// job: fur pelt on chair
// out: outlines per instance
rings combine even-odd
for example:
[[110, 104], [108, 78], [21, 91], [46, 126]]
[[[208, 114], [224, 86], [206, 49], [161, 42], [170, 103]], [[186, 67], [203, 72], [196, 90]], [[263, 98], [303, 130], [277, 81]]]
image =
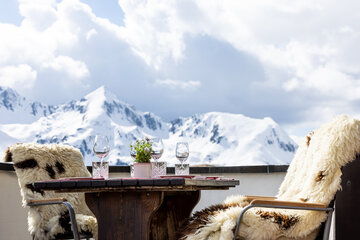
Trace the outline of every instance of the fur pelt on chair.
[[[36, 181], [40, 181], [56, 179], [67, 177], [90, 177], [91, 175], [86, 168], [81, 154], [79, 150], [71, 146], [52, 144], [46, 145], [30, 143], [18, 144], [13, 145], [8, 148], [4, 157], [4, 161], [14, 163], [14, 167], [17, 174], [23, 200], [23, 207], [26, 207], [29, 200], [34, 200], [54, 198], [65, 198], [73, 207], [76, 214], [77, 223], [80, 231], [93, 233], [97, 237], [97, 224], [96, 219], [86, 205], [83, 193], [56, 193], [52, 191], [43, 191], [34, 189], [32, 183]], [[35, 206], [29, 208], [28, 217], [28, 223], [30, 234], [37, 240], [53, 239], [55, 235], [71, 230], [70, 223], [70, 219], [66, 207], [62, 204], [51, 205]]]
[[[354, 160], [360, 152], [360, 121], [341, 114], [330, 123], [324, 125], [312, 132], [302, 140], [278, 193], [277, 200], [317, 203], [328, 205], [340, 188], [341, 176], [341, 167]], [[321, 224], [326, 218], [326, 212], [286, 210], [263, 208], [253, 208], [246, 212], [240, 226], [239, 239], [261, 240], [266, 239], [315, 239]], [[219, 239], [223, 240], [232, 239], [237, 217], [243, 209], [249, 203], [244, 196], [233, 196], [226, 199], [224, 203], [207, 208], [194, 214], [187, 224], [182, 233], [182, 239], [191, 240]]]

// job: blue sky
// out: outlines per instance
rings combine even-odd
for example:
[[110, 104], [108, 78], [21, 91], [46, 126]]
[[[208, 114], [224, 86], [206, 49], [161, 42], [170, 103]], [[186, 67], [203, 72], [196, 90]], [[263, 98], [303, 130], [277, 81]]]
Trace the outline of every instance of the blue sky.
[[102, 85], [117, 95], [119, 99], [134, 105], [142, 111], [151, 111], [168, 121], [178, 117], [213, 111], [237, 113], [256, 118], [271, 117], [291, 135], [301, 136], [339, 114], [347, 114], [359, 118], [360, 100], [360, 26], [359, 3], [355, 1], [296, 0], [292, 1], [272, 0], [243, 1], [221, 0], [143, 1], [139, 0], [81, 0], [3, 0], [0, 12], [0, 85], [12, 87], [27, 98], [50, 104], [62, 103], [74, 99], [78, 99]]

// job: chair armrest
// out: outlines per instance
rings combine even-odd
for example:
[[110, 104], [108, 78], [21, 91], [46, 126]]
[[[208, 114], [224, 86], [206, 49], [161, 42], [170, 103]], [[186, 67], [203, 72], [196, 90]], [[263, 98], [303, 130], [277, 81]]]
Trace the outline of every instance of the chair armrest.
[[268, 199], [255, 199], [251, 201], [250, 205], [269, 205], [287, 207], [291, 207], [310, 208], [326, 208], [326, 206], [325, 204], [313, 203], [302, 202], [288, 201], [272, 200]]
[[244, 198], [244, 200], [246, 200], [250, 202], [256, 199], [263, 200], [275, 200], [276, 198], [277, 197], [263, 196], [259, 196], [249, 195], [245, 195]]
[[33, 206], [49, 205], [60, 204], [64, 204], [67, 208], [69, 213], [71, 224], [72, 230], [73, 232], [74, 240], [79, 240], [80, 238], [76, 221], [75, 213], [73, 208], [71, 204], [64, 198], [53, 198], [49, 199], [45, 199], [33, 200], [28, 201], [27, 207], [28, 206], [32, 207]]
[[46, 199], [30, 200], [28, 202], [28, 206], [34, 205], [35, 204], [44, 205], [53, 203], [57, 202], [55, 203], [62, 202], [66, 202], [68, 201], [64, 198], [48, 198], [50, 199]]
[[324, 204], [312, 203], [299, 202], [283, 201], [267, 199], [255, 199], [250, 202], [250, 204], [243, 209], [238, 217], [234, 233], [234, 240], [236, 239], [236, 236], [239, 231], [241, 219], [242, 219], [245, 212], [251, 208], [257, 207], [268, 208], [292, 209], [299, 210], [307, 210], [320, 211], [333, 212], [335, 208], [327, 207]]

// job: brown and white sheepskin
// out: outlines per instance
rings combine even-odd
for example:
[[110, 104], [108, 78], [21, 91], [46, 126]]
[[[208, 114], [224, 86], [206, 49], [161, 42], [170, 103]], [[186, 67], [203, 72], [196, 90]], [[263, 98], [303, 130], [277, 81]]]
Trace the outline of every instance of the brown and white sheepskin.
[[[340, 188], [341, 176], [341, 167], [355, 159], [360, 152], [360, 121], [341, 114], [330, 123], [324, 125], [311, 133], [302, 140], [277, 195], [277, 200], [317, 203], [328, 205]], [[258, 208], [252, 208], [246, 212], [240, 226], [240, 231], [237, 235], [238, 239], [260, 240], [279, 239], [315, 239], [321, 223], [326, 220], [326, 212], [304, 211]], [[183, 231], [181, 239], [188, 240], [228, 240], [232, 239], [237, 217], [243, 209], [249, 202], [242, 196], [231, 196], [222, 204], [210, 207], [194, 214]]]
[[[57, 193], [50, 191], [43, 191], [34, 189], [32, 183], [38, 181], [50, 180], [68, 177], [89, 177], [91, 176], [84, 164], [83, 158], [79, 150], [71, 146], [51, 144], [52, 145], [46, 145], [30, 143], [24, 144], [17, 144], [10, 146], [7, 150], [3, 160], [7, 162], [13, 162], [18, 179], [21, 191], [23, 207], [26, 207], [29, 200], [33, 200], [55, 198], [65, 198], [70, 202], [74, 209], [79, 229], [79, 231], [90, 232], [97, 237], [97, 223], [96, 219], [88, 208], [85, 202], [84, 194], [80, 193]], [[61, 204], [55, 205], [34, 206], [29, 208], [28, 217], [28, 223], [30, 234], [37, 240], [53, 239], [55, 235], [66, 232], [71, 231], [69, 213], [68, 215], [66, 205]]]

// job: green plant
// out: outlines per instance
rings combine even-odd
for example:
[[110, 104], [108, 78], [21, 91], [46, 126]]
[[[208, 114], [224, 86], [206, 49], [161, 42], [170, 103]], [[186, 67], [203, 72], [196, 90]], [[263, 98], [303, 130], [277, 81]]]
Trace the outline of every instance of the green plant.
[[132, 144], [130, 144], [130, 148], [134, 151], [136, 152], [136, 156], [134, 162], [141, 163], [145, 163], [150, 162], [151, 157], [152, 145], [149, 138], [146, 137], [145, 139], [137, 140]]

